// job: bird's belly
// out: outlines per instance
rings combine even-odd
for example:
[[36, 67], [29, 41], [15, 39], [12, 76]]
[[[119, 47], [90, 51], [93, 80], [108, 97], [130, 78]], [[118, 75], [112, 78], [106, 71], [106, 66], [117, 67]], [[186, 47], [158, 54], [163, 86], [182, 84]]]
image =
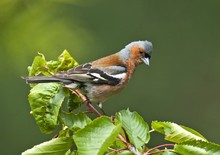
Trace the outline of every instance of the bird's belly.
[[124, 88], [118, 85], [114, 86], [108, 85], [87, 85], [86, 90], [87, 94], [86, 92], [88, 98], [93, 102], [103, 103], [106, 100], [111, 96], [116, 94], [120, 92], [120, 91]]

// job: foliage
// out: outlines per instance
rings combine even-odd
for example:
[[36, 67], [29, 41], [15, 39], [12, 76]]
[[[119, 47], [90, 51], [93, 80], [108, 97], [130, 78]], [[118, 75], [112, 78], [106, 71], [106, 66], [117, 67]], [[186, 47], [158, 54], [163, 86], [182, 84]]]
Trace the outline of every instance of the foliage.
[[[210, 142], [199, 133], [193, 129], [170, 122], [154, 121], [150, 124], [152, 129], [150, 132], [148, 123], [136, 112], [132, 112], [128, 109], [117, 112], [114, 117], [112, 117], [101, 115], [94, 119], [91, 118], [80, 109], [81, 99], [70, 90], [57, 83], [42, 83], [44, 84], [31, 85], [31, 89], [28, 98], [33, 116], [42, 133], [47, 134], [51, 133], [53, 131], [61, 124], [62, 127], [56, 138], [40, 144], [22, 153], [24, 155], [34, 154], [39, 155], [45, 154], [56, 155], [64, 154], [65, 155], [77, 155], [75, 154], [86, 155], [95, 154], [100, 155], [104, 154], [113, 155], [129, 155], [133, 154], [140, 155], [148, 155], [152, 154], [163, 155], [175, 155], [179, 154], [190, 155], [215, 155], [220, 154], [220, 145]], [[47, 76], [52, 75], [59, 71], [64, 71], [79, 64], [71, 57], [69, 53], [66, 50], [59, 56], [57, 61], [46, 61], [44, 55], [40, 53], [35, 58], [32, 65], [28, 67], [29, 75], [32, 76], [42, 74]], [[151, 132], [157, 132], [163, 134], [166, 140], [173, 143], [159, 145], [152, 148], [148, 148], [148, 144]]]

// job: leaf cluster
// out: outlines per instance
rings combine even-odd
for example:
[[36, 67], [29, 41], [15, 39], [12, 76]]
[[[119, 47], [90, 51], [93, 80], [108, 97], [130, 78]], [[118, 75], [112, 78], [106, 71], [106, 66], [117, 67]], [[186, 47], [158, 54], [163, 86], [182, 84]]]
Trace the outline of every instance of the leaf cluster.
[[[149, 127], [148, 123], [136, 112], [132, 112], [128, 109], [119, 111], [113, 117], [105, 116], [101, 116], [94, 119], [90, 118], [85, 112], [79, 110], [79, 106], [82, 102], [80, 98], [62, 85], [58, 83], [42, 83], [44, 84], [31, 85], [31, 89], [28, 98], [31, 109], [31, 113], [34, 117], [38, 126], [43, 134], [49, 134], [55, 130], [61, 124], [61, 129], [55, 138], [46, 142], [37, 145], [32, 148], [27, 150], [22, 153], [24, 155], [40, 155], [44, 154], [55, 155], [101, 155], [105, 154], [110, 155], [149, 155], [153, 154], [162, 155], [176, 155], [180, 154], [189, 155], [216, 155], [220, 154], [220, 145], [210, 142], [199, 133], [193, 129], [171, 122], [153, 121]], [[40, 53], [35, 58], [32, 65], [28, 67], [29, 75], [32, 76], [42, 74], [46, 76], [52, 75], [60, 71], [63, 71], [78, 65], [78, 64], [66, 50], [58, 57], [57, 61], [46, 61], [44, 55]], [[148, 144], [151, 138], [151, 132], [157, 132], [164, 135], [164, 139], [170, 143], [164, 144], [149, 148]]]

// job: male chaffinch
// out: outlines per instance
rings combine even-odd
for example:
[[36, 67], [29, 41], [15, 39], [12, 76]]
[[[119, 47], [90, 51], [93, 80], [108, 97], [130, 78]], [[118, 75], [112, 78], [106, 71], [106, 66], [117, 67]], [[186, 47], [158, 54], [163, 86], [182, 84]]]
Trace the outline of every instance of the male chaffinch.
[[119, 92], [123, 89], [130, 79], [137, 65], [143, 62], [147, 65], [149, 65], [149, 61], [151, 56], [152, 50], [152, 43], [148, 41], [136, 41], [130, 43], [123, 49], [116, 53], [99, 59], [91, 62], [80, 65], [69, 70], [57, 73], [51, 76], [39, 76], [25, 77], [27, 83], [38, 83], [57, 82], [61, 82], [67, 87], [74, 89], [76, 89], [81, 93], [87, 97], [91, 102], [95, 102], [101, 105], [103, 102], [111, 96]]

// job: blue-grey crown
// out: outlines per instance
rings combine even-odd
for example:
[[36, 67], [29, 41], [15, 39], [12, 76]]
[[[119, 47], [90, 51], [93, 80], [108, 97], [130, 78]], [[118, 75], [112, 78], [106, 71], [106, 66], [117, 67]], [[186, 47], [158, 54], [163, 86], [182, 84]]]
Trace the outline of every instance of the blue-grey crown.
[[129, 59], [130, 55], [130, 50], [132, 46], [136, 46], [135, 45], [140, 47], [144, 49], [146, 53], [149, 53], [147, 54], [151, 55], [153, 47], [151, 42], [150, 42], [146, 40], [144, 41], [136, 41], [132, 42], [129, 44], [125, 46], [125, 48], [120, 51], [120, 53], [122, 57], [124, 60]]
[[130, 50], [131, 47], [136, 45], [143, 48], [145, 51], [146, 52], [149, 54], [151, 54], [153, 47], [152, 48], [152, 43], [148, 41], [136, 41], [132, 42], [125, 47], [126, 49]]

